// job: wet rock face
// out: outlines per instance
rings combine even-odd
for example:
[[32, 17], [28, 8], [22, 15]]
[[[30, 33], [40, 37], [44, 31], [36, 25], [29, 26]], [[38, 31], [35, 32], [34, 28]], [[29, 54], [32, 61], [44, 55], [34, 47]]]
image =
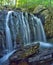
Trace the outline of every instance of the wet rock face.
[[4, 35], [3, 31], [0, 30], [0, 47], [2, 50], [2, 43], [4, 46]]
[[5, 11], [0, 11], [0, 55], [2, 55], [2, 50], [6, 49], [5, 48], [5, 44], [6, 42], [5, 39], [5, 17], [7, 14], [7, 12]]
[[0, 30], [3, 30], [5, 26], [4, 23], [5, 25], [5, 20], [6, 18], [5, 17], [7, 13], [8, 12], [2, 11], [0, 11]]

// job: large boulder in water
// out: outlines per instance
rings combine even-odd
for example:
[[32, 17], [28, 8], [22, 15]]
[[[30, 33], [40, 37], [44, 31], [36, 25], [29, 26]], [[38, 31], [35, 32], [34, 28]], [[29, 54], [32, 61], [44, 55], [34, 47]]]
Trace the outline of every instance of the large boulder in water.
[[[12, 60], [16, 61], [17, 60], [18, 61], [22, 59], [24, 59], [34, 55], [35, 54], [39, 53], [39, 49], [40, 43], [38, 42], [32, 42], [34, 43], [29, 43], [29, 44], [24, 46], [22, 49], [18, 50], [10, 57], [10, 61], [14, 61]], [[15, 60], [15, 59], [16, 59], [16, 60]]]

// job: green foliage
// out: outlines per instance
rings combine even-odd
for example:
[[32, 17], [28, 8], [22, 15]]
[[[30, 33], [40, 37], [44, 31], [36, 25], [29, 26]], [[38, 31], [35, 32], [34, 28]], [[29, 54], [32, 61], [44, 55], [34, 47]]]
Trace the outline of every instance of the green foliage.
[[0, 5], [4, 6], [7, 5], [11, 7], [22, 8], [33, 8], [41, 4], [45, 6], [53, 6], [53, 0], [0, 0]]

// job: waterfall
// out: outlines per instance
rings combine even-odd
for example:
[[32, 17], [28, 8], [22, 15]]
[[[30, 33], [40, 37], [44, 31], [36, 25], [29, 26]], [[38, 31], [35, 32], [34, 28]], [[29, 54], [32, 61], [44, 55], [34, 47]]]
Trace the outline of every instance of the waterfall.
[[[19, 12], [19, 14], [18, 13], [19, 27], [20, 27], [20, 33], [21, 33], [22, 40], [25, 46], [27, 44], [32, 42], [35, 42], [35, 41], [43, 41], [43, 42], [46, 42], [46, 36], [45, 36], [45, 32], [44, 32], [43, 26], [41, 20], [40, 19], [32, 14], [30, 14], [30, 19], [32, 20], [30, 22], [28, 16], [29, 16], [27, 12], [24, 13], [23, 12]], [[31, 39], [33, 37], [34, 40], [33, 41]], [[31, 32], [31, 30], [34, 30]], [[32, 27], [31, 29], [30, 27]], [[32, 26], [31, 25], [32, 25]], [[33, 35], [32, 34], [33, 34]], [[32, 36], [31, 35], [32, 35]]]
[[[46, 36], [44, 30], [41, 19], [37, 17], [32, 14], [31, 13], [29, 19], [31, 20], [29, 22], [30, 22], [31, 29], [30, 29], [32, 32], [31, 33], [32, 36], [31, 36], [34, 39], [32, 40], [33, 43], [35, 41], [36, 42], [36, 41], [42, 41], [42, 42], [46, 42]], [[32, 34], [33, 34], [33, 35]]]
[[[16, 16], [15, 11], [14, 13], [13, 11], [13, 16], [11, 15], [10, 18], [10, 22], [8, 23], [11, 23], [10, 28], [12, 33], [11, 33], [13, 41], [13, 48], [16, 48], [16, 29], [14, 21], [15, 22], [13, 19], [13, 17], [14, 16]], [[17, 22], [17, 21], [16, 20], [16, 22]]]
[[[22, 43], [24, 43], [25, 46], [27, 43], [31, 43], [31, 39], [33, 37], [34, 40], [32, 42], [35, 42], [35, 41], [43, 41], [46, 42], [46, 37], [45, 34], [41, 20], [37, 17], [31, 14], [30, 13], [31, 20], [29, 25], [29, 18], [28, 17], [29, 16], [27, 12], [24, 13], [23, 12], [18, 12], [18, 14], [17, 14], [17, 21], [16, 22], [17, 24], [16, 24], [17, 33], [20, 33], [21, 34], [21, 38], [22, 38]], [[16, 47], [16, 32], [15, 33], [14, 22], [13, 22], [13, 19], [11, 14], [12, 14], [13, 11], [9, 11], [6, 18], [6, 45], [7, 45], [7, 47], [9, 50], [12, 50], [14, 48], [12, 43], [12, 37], [11, 36], [13, 36], [14, 42], [13, 43], [14, 43], [14, 45]], [[10, 23], [11, 23], [11, 30], [13, 34], [11, 35], [10, 29], [8, 25], [9, 22], [8, 21], [9, 21], [9, 15], [11, 19], [10, 19]], [[32, 28], [30, 29], [30, 25]], [[31, 34], [31, 30], [33, 30]], [[31, 26], [32, 23], [32, 26]], [[19, 31], [18, 31], [19, 28]], [[20, 27], [18, 28], [18, 27]], [[10, 15], [11, 15], [11, 16]], [[32, 34], [33, 34], [33, 35]], [[31, 36], [32, 35], [32, 36]]]
[[[7, 55], [4, 55], [4, 57], [0, 59], [0, 63], [2, 61], [2, 63], [7, 61], [6, 60], [8, 60], [8, 59], [16, 50], [13, 50], [14, 48], [16, 48], [17, 45], [16, 43], [19, 43], [19, 41], [18, 42], [16, 42], [16, 36], [18, 36], [19, 39], [20, 39], [19, 37], [19, 34], [21, 34], [21, 39], [22, 41], [21, 41], [21, 45], [23, 43], [24, 45], [28, 45], [29, 44], [30, 45], [31, 44], [31, 41], [33, 43], [33, 42], [39, 42], [40, 43], [40, 47], [48, 48], [49, 47], [50, 48], [50, 47], [53, 47], [52, 44], [49, 44], [49, 43], [45, 43], [46, 42], [46, 35], [45, 34], [41, 19], [33, 15], [33, 14], [30, 14], [30, 17], [29, 14], [27, 12], [23, 13], [23, 12], [15, 12], [15, 14], [17, 15], [17, 17], [14, 22], [14, 18], [12, 17], [12, 13], [14, 13], [14, 11], [9, 11], [6, 17], [6, 23], [5, 24], [7, 26], [5, 27], [5, 33], [6, 33], [6, 47], [7, 47], [8, 54]], [[10, 23], [10, 26], [9, 26], [9, 23]], [[14, 46], [13, 46], [14, 43]], [[31, 19], [29, 20], [29, 19]], [[5, 58], [5, 57], [7, 57]], [[18, 49], [18, 48], [17, 48]], [[3, 60], [3, 61], [2, 60]]]
[[36, 21], [35, 23], [32, 15], [31, 14], [31, 18], [32, 30], [33, 28], [31, 35], [33, 32], [33, 39], [34, 37], [33, 42], [36, 41], [38, 41], [38, 37], [37, 33], [38, 35], [37, 29], [38, 31], [37, 26]]
[[[25, 18], [23, 14], [24, 14], [22, 11], [21, 14], [19, 17], [20, 22], [19, 20], [20, 26], [20, 31], [23, 39], [23, 43], [26, 44], [29, 42], [30, 42], [30, 30], [29, 26], [28, 21], [26, 18], [26, 16]], [[26, 15], [27, 14], [25, 14], [25, 15]]]
[[9, 17], [12, 13], [14, 11], [9, 11], [6, 17], [6, 45], [8, 52], [12, 51], [13, 50], [12, 39], [10, 29], [8, 25], [9, 21]]
[[26, 11], [24, 18], [25, 16], [25, 21], [27, 32], [28, 39], [28, 43], [30, 43], [31, 39], [30, 38], [30, 29], [28, 21], [28, 13]]
[[46, 42], [46, 37], [43, 26], [41, 21], [40, 18], [37, 17], [33, 15], [33, 17], [35, 21], [34, 22], [36, 23], [37, 33], [36, 35], [38, 36], [38, 41], [41, 41]]

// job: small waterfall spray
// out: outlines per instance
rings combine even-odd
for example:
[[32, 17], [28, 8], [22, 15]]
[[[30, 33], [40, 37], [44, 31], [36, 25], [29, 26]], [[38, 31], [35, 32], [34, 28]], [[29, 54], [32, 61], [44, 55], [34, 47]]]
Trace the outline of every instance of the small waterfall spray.
[[[46, 36], [44, 31], [43, 26], [41, 21], [40, 18], [37, 17], [32, 14], [30, 14], [30, 19], [32, 20], [30, 22], [32, 26], [31, 26], [32, 27], [31, 30], [32, 30], [32, 33], [31, 34], [33, 33], [33, 36], [32, 36], [34, 38], [34, 41], [33, 41], [34, 42], [34, 41], [43, 41], [43, 42], [46, 42]], [[33, 29], [33, 30], [32, 29]]]
[[34, 41], [38, 41], [38, 35], [36, 34], [38, 34], [37, 30], [37, 26], [36, 21], [34, 24], [34, 20], [32, 15], [31, 14], [32, 18], [31, 16], [32, 21], [31, 21], [33, 28], [34, 40]]
[[46, 38], [45, 33], [43, 27], [43, 26], [40, 19], [35, 16], [33, 16], [34, 19], [37, 24], [37, 31], [38, 35], [37, 33], [38, 37], [38, 41], [41, 41], [46, 42]]
[[[16, 48], [16, 28], [13, 26], [15, 25], [13, 20], [13, 16], [11, 14], [10, 19], [11, 27], [10, 27], [12, 34], [12, 39], [14, 40], [13, 43], [13, 48]], [[14, 16], [16, 16], [14, 12], [13, 11]], [[17, 22], [17, 21], [16, 20], [16, 22]]]
[[[20, 25], [20, 29], [23, 40], [23, 43], [26, 44], [29, 42], [30, 42], [30, 31], [28, 22], [26, 18], [24, 16], [22, 11], [21, 14], [19, 17], [20, 23], [19, 21]], [[22, 15], [22, 16], [21, 17], [21, 15]]]
[[14, 11], [9, 11], [6, 17], [6, 44], [8, 51], [9, 52], [13, 50], [12, 40], [11, 37], [12, 39], [10, 29], [8, 25], [9, 21], [9, 17], [12, 13]]
[[30, 36], [30, 29], [28, 21], [28, 13], [26, 11], [25, 16], [25, 21], [27, 32], [28, 39], [28, 43], [32, 42], [31, 41]]

